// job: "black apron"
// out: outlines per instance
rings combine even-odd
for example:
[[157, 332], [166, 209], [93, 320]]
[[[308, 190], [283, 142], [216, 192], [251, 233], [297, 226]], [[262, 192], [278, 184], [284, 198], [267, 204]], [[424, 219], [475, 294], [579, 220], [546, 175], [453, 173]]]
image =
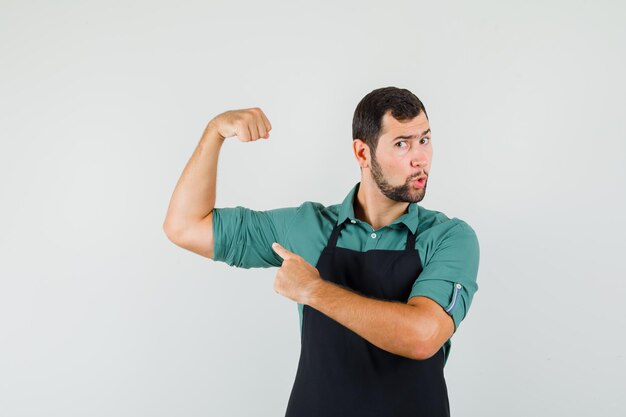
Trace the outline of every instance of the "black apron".
[[[446, 384], [443, 373], [444, 357], [443, 347], [433, 356], [426, 360], [414, 360], [382, 350], [346, 327], [308, 305], [304, 305], [301, 340], [301, 352], [296, 376], [286, 411], [286, 417], [440, 417], [449, 416], [449, 404]], [[416, 278], [422, 271], [421, 261], [415, 246], [415, 236], [409, 229], [405, 250], [381, 250], [377, 249], [361, 252], [335, 246], [344, 223], [335, 226], [316, 266], [323, 278], [366, 296], [384, 300], [406, 302]]]

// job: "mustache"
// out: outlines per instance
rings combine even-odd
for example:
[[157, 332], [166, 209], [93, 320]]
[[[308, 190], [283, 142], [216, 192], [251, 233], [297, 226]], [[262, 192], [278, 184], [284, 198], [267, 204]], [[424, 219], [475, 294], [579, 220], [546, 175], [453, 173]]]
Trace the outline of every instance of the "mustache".
[[419, 173], [414, 175], [415, 176], [410, 177], [409, 180], [410, 181], [414, 180], [423, 176], [427, 178], [428, 178], [428, 173], [424, 171], [423, 171]]

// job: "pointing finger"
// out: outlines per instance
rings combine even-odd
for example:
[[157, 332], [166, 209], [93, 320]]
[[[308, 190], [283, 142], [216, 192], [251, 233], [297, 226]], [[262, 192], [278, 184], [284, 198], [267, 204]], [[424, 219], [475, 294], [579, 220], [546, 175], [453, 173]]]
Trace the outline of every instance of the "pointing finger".
[[276, 242], [275, 241], [272, 245], [273, 250], [282, 258], [285, 259], [290, 258], [293, 253], [289, 251]]

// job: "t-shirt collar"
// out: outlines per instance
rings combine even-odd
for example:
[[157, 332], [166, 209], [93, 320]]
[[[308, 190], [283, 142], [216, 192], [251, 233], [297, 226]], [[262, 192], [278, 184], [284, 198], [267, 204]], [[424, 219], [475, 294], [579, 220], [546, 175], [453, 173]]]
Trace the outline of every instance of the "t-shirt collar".
[[[350, 220], [361, 221], [356, 218], [354, 212], [354, 200], [357, 194], [360, 183], [359, 181], [349, 192], [341, 204], [338, 214], [337, 225], [341, 224], [347, 220]], [[415, 235], [418, 225], [418, 207], [417, 203], [410, 203], [407, 212], [392, 222], [389, 226], [400, 223], [405, 224]]]

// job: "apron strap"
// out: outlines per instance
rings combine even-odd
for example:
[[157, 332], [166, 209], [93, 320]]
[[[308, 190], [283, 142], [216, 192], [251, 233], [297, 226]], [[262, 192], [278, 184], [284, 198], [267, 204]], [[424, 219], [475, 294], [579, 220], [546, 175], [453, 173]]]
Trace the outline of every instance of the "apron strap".
[[345, 220], [343, 224], [339, 224], [334, 227], [330, 237], [328, 241], [327, 246], [329, 249], [333, 249], [337, 246], [336, 245], [340, 231], [342, 227], [345, 222]]
[[411, 252], [415, 250], [416, 233], [415, 235], [407, 226], [407, 232], [408, 230], [405, 251], [407, 252]]

